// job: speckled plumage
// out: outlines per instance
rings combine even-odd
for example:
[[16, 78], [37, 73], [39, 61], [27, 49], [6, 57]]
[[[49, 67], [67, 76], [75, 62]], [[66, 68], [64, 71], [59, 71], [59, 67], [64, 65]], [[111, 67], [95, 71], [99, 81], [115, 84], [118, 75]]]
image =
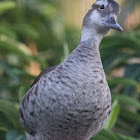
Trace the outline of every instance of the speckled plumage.
[[[59, 65], [43, 72], [42, 73], [33, 84], [31, 88], [25, 95], [20, 105], [19, 113], [20, 117], [20, 121], [26, 132], [27, 140], [88, 140], [94, 135], [100, 131], [104, 126], [109, 116], [111, 109], [111, 97], [110, 92], [105, 76], [100, 56], [99, 49], [99, 45], [104, 35], [109, 29], [103, 30], [103, 33], [99, 32], [100, 33], [94, 32], [96, 29], [92, 28], [93, 32], [88, 31], [85, 25], [82, 30], [81, 40], [77, 48], [70, 54], [66, 60]], [[88, 34], [88, 38], [84, 39], [84, 34]]]

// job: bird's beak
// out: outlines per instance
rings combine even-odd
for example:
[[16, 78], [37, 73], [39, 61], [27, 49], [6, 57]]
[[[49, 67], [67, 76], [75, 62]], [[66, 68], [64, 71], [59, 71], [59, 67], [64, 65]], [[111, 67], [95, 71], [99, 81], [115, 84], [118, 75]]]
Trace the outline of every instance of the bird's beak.
[[103, 22], [103, 24], [110, 28], [120, 31], [123, 31], [123, 29], [117, 22], [115, 18], [116, 17], [110, 16], [108, 16]]

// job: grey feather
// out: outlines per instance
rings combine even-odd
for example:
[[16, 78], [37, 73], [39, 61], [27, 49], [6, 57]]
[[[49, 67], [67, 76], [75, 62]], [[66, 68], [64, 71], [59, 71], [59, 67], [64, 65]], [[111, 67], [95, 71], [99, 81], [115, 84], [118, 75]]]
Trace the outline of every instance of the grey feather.
[[58, 66], [52, 66], [54, 67], [50, 67], [42, 71], [37, 77], [32, 84], [31, 87], [37, 83], [42, 77], [50, 72], [56, 68]]

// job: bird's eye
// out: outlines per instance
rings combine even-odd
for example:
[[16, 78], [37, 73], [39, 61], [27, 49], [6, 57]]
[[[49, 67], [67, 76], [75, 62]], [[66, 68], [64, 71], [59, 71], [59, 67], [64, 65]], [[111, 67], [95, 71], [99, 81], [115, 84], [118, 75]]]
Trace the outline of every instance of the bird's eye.
[[101, 5], [100, 9], [103, 10], [104, 9], [104, 5]]

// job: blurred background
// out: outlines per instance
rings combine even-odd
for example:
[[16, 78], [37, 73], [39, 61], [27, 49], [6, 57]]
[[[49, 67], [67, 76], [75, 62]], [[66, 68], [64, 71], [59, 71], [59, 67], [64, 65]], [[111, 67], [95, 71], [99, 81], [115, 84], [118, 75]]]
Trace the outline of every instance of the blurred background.
[[[18, 113], [19, 104], [23, 96], [30, 87], [31, 84], [37, 75], [44, 69], [51, 66], [57, 65], [66, 58], [71, 51], [78, 45], [80, 37], [80, 32], [82, 25], [82, 21], [84, 16], [95, 0], [1, 0], [0, 3], [0, 140], [25, 140], [24, 130], [22, 128], [19, 122]], [[120, 33], [112, 31], [103, 39], [100, 46], [100, 50], [103, 64], [106, 75], [112, 94], [112, 112], [105, 129], [96, 136], [93, 140], [140, 140], [140, 0], [116, 0], [121, 6], [122, 11], [117, 21], [124, 27], [124, 32]]]

